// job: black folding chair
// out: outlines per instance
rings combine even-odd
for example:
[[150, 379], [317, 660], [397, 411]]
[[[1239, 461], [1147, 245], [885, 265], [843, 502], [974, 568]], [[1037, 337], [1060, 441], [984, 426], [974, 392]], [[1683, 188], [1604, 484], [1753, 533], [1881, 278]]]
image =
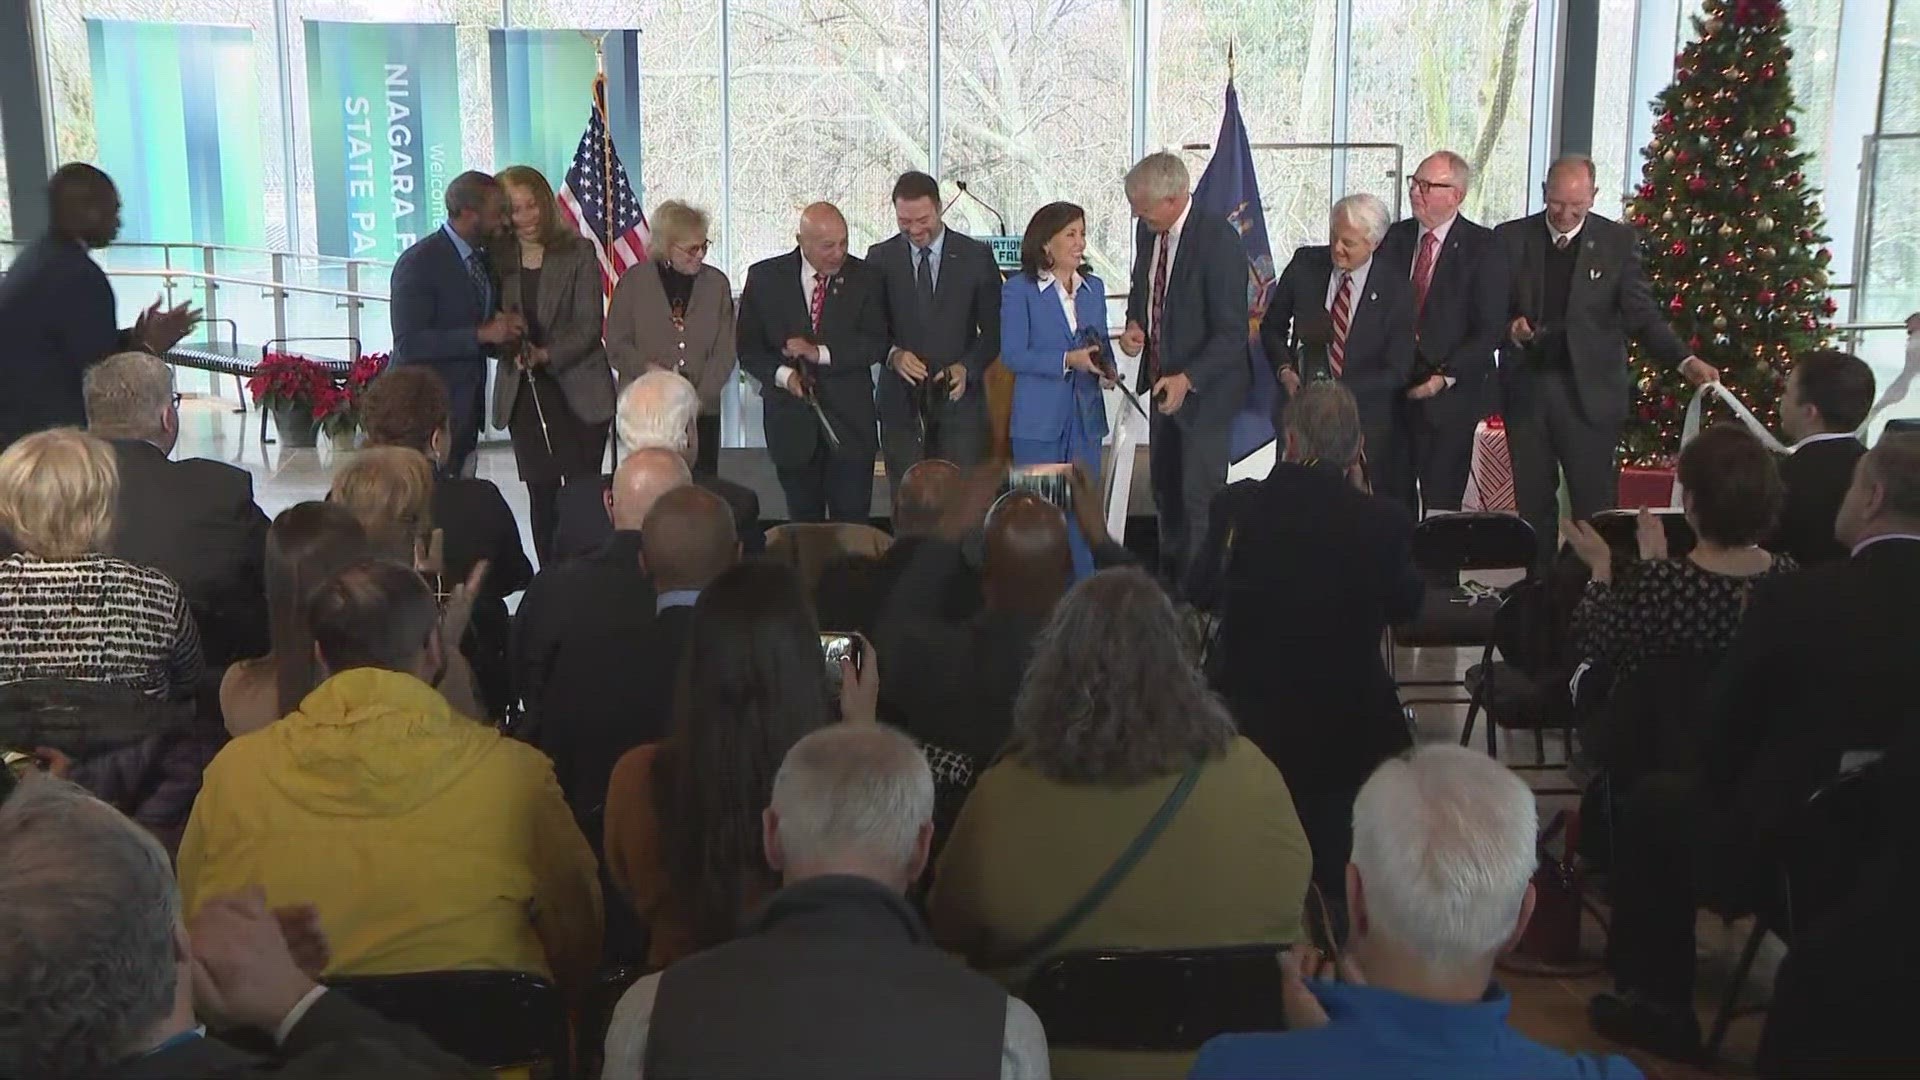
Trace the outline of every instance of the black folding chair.
[[345, 977], [326, 980], [329, 987], [389, 1020], [414, 1026], [444, 1050], [487, 1070], [529, 1066], [556, 1080], [571, 1077], [571, 1048], [567, 1009], [561, 994], [549, 981], [528, 973], [496, 971], [442, 971], [380, 976]]
[[1278, 954], [1289, 946], [1280, 943], [1181, 950], [1092, 950], [1063, 953], [1045, 962], [1020, 994], [1041, 1019], [1050, 1047], [1063, 1048], [1135, 1051], [1191, 1052], [1221, 1033], [1285, 1030]]

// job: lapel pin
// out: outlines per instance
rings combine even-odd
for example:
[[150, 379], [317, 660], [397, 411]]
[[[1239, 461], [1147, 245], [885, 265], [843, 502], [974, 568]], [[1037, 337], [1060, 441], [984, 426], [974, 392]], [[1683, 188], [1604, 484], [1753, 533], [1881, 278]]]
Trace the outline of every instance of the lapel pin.
[[1376, 292], [1370, 291], [1368, 295], [1368, 301], [1377, 301], [1378, 297]]
[[1599, 280], [1602, 275], [1602, 271], [1596, 268], [1589, 270], [1590, 280]]

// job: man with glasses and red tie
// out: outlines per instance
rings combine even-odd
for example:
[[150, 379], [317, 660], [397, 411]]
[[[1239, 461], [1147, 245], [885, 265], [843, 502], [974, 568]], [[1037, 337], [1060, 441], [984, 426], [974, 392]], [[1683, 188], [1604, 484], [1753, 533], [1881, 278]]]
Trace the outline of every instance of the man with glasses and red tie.
[[1372, 490], [1399, 498], [1408, 486], [1401, 477], [1397, 401], [1406, 390], [1414, 363], [1414, 299], [1412, 282], [1404, 271], [1374, 256], [1389, 229], [1389, 211], [1377, 195], [1355, 194], [1335, 202], [1330, 218], [1330, 244], [1300, 247], [1275, 282], [1262, 325], [1262, 343], [1281, 384], [1275, 407], [1276, 431], [1287, 401], [1308, 379], [1331, 378], [1344, 384], [1356, 400], [1364, 436], [1363, 458]]
[[1506, 327], [1507, 266], [1498, 254], [1491, 229], [1470, 220], [1459, 211], [1472, 183], [1472, 167], [1458, 154], [1442, 149], [1423, 160], [1408, 181], [1413, 217], [1395, 223], [1388, 231], [1377, 258], [1410, 279], [1414, 297], [1415, 347], [1413, 372], [1397, 406], [1401, 411], [1401, 460], [1398, 472], [1404, 490], [1396, 494], [1417, 510], [1459, 510], [1469, 472], [1475, 427], [1487, 410], [1487, 387], [1496, 349]]
[[739, 299], [736, 334], [740, 365], [760, 383], [766, 440], [787, 504], [787, 521], [869, 523], [874, 460], [878, 450], [873, 371], [889, 351], [879, 276], [862, 260], [848, 254], [848, 226], [839, 209], [822, 201], [803, 210], [794, 251], [757, 262], [750, 268]]
[[1717, 370], [1696, 356], [1672, 331], [1651, 293], [1641, 265], [1640, 238], [1631, 227], [1591, 212], [1597, 189], [1592, 161], [1573, 155], [1553, 162], [1544, 185], [1545, 211], [1499, 225], [1494, 235], [1510, 271], [1510, 293], [1499, 376], [1518, 509], [1536, 531], [1543, 568], [1557, 549], [1559, 479], [1565, 475], [1573, 520], [1587, 520], [1618, 501], [1618, 448], [1634, 387], [1626, 348], [1630, 336], [1656, 363], [1674, 365], [1694, 385], [1719, 379]]

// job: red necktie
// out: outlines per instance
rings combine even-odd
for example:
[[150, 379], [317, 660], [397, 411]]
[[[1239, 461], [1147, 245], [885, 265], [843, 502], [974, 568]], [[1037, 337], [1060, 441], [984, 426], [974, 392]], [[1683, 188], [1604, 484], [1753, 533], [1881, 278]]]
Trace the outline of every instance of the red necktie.
[[828, 276], [818, 272], [814, 272], [814, 285], [810, 299], [809, 307], [812, 328], [816, 335], [820, 332], [822, 316], [826, 294]]
[[1344, 348], [1348, 333], [1351, 309], [1352, 279], [1350, 273], [1341, 270], [1339, 287], [1330, 310], [1333, 324], [1333, 338], [1330, 349], [1329, 357], [1332, 374], [1337, 378], [1342, 376], [1344, 369]]
[[1148, 368], [1149, 384], [1157, 382], [1160, 376], [1161, 354], [1159, 343], [1163, 326], [1165, 295], [1168, 270], [1168, 251], [1172, 236], [1168, 233], [1162, 235], [1159, 241], [1152, 281], [1150, 309], [1150, 333], [1148, 339]]
[[1436, 233], [1429, 232], [1422, 238], [1420, 250], [1413, 268], [1413, 285], [1416, 301], [1416, 317], [1422, 311], [1430, 286], [1438, 242]]

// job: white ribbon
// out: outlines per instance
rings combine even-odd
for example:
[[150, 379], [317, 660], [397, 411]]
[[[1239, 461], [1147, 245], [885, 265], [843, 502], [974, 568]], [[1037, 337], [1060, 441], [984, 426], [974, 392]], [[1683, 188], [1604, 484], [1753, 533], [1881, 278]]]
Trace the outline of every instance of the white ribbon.
[[[1685, 410], [1681, 435], [1682, 449], [1698, 435], [1702, 428], [1704, 405], [1710, 393], [1716, 395], [1728, 405], [1742, 424], [1773, 453], [1784, 455], [1792, 450], [1777, 439], [1731, 389], [1717, 381], [1704, 383], [1696, 389]], [[1676, 476], [1669, 508], [1682, 509], [1682, 488]]]

